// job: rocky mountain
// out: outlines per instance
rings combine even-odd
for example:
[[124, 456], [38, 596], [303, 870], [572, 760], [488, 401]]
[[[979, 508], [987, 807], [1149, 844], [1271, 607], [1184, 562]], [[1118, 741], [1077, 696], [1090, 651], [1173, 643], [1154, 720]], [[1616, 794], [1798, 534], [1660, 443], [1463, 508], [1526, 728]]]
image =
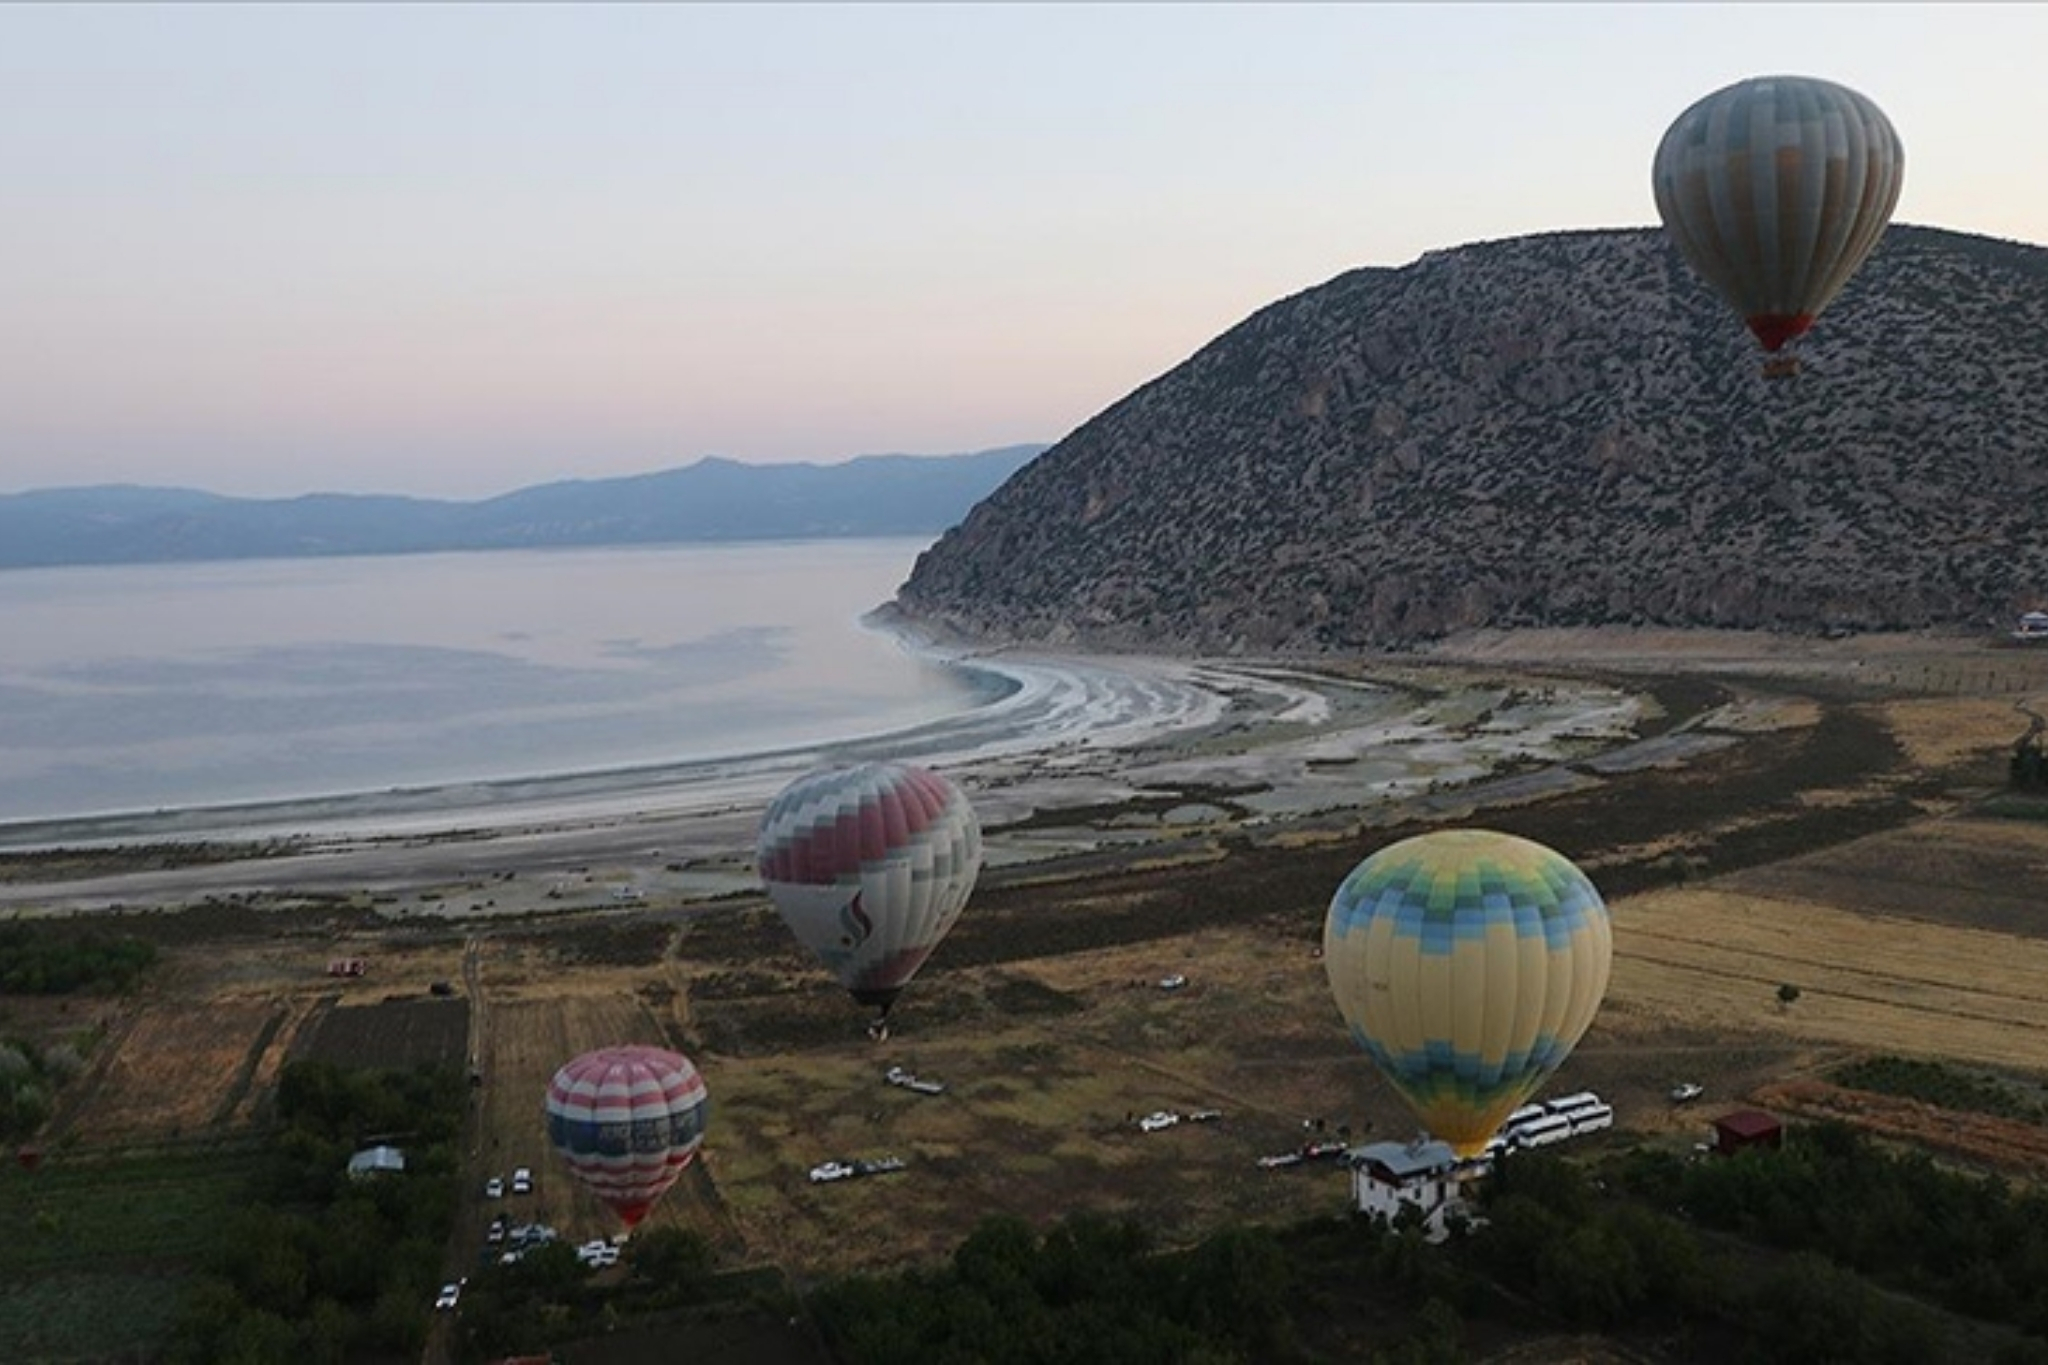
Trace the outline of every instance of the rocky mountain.
[[272, 500], [232, 498], [188, 490], [110, 486], [47, 490], [0, 497], [0, 567], [682, 542], [932, 534], [947, 527], [1045, 447], [1028, 444], [954, 456], [874, 455], [835, 464], [748, 465], [714, 457], [686, 467], [641, 476], [550, 483], [475, 502], [329, 494]]
[[1806, 341], [1802, 374], [1767, 380], [1754, 342], [1654, 229], [1568, 232], [1434, 251], [1402, 269], [1359, 269], [1266, 308], [1077, 430], [1004, 484], [920, 559], [897, 604], [907, 615], [972, 636], [1207, 651], [1309, 650], [1409, 643], [1465, 627], [1626, 623], [1813, 631], [1986, 623], [2048, 599], [2048, 249], [1919, 227], [1896, 226]]

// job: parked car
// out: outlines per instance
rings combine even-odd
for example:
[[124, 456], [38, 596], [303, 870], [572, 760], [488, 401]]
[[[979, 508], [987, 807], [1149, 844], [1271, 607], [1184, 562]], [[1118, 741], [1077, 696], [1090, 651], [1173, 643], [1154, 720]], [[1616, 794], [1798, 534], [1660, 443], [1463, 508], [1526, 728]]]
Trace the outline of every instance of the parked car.
[[532, 1175], [530, 1169], [522, 1167], [516, 1169], [512, 1178], [512, 1193], [522, 1195], [532, 1193]]
[[1672, 1103], [1686, 1103], [1697, 1099], [1703, 1095], [1705, 1089], [1698, 1083], [1682, 1083], [1672, 1088], [1669, 1094], [1669, 1098]]
[[434, 1304], [435, 1311], [444, 1311], [456, 1309], [460, 1294], [460, 1285], [455, 1282], [443, 1285]]
[[492, 1221], [487, 1232], [487, 1243], [493, 1245], [501, 1244], [505, 1239], [507, 1230], [507, 1220], [501, 1215]]
[[593, 1268], [602, 1268], [617, 1264], [620, 1257], [619, 1249], [607, 1241], [600, 1239], [588, 1242], [577, 1248], [576, 1255], [578, 1260]]
[[1178, 1124], [1181, 1120], [1181, 1116], [1175, 1113], [1160, 1111], [1138, 1119], [1138, 1125], [1143, 1132], [1154, 1132]]
[[1187, 985], [1187, 979], [1185, 975], [1179, 974], [1173, 974], [1160, 979], [1157, 984], [1160, 989], [1169, 991], [1181, 989]]
[[813, 1183], [823, 1183], [847, 1179], [857, 1174], [851, 1165], [834, 1160], [829, 1161], [811, 1169], [808, 1176]]
[[488, 1199], [501, 1199], [504, 1195], [504, 1182], [502, 1178], [494, 1176], [487, 1180], [485, 1187], [485, 1194]]

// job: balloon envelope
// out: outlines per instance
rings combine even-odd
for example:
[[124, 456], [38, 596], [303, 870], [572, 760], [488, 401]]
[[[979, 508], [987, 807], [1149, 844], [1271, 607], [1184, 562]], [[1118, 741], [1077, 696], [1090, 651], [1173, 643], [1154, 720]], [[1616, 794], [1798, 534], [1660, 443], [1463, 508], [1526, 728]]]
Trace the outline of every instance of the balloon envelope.
[[1560, 1064], [1587, 1029], [1606, 989], [1611, 957], [1611, 923], [1593, 884], [1568, 859], [1533, 841], [1480, 829], [1434, 832], [1391, 845], [1360, 863], [1338, 889], [1325, 920], [1324, 961], [1333, 994], [1353, 1036], [1431, 1132], [1464, 1157], [1480, 1153], [1508, 1114], [1524, 1102]]
[[777, 909], [796, 937], [812, 950], [859, 1002], [887, 1009], [957, 919], [972, 890], [983, 859], [979, 824], [964, 794], [948, 779], [912, 764], [872, 763], [811, 773], [786, 786], [763, 815], [757, 846], [758, 870]]
[[647, 1046], [603, 1048], [580, 1056], [562, 1066], [552, 1078], [545, 1098], [548, 1137], [577, 1179], [616, 1211], [629, 1229], [639, 1223], [654, 1202], [675, 1183], [702, 1143], [708, 1096], [702, 1078], [689, 1060], [674, 1052]]
[[1655, 200], [1668, 234], [1687, 262], [1733, 306], [1768, 352], [1805, 332], [1874, 248], [1893, 212], [1902, 187], [1904, 155], [1900, 138], [1882, 111], [1864, 95], [1831, 82], [1807, 77], [1773, 76], [1742, 81], [1706, 96], [1680, 114], [1664, 135], [1654, 156], [1652, 175]]

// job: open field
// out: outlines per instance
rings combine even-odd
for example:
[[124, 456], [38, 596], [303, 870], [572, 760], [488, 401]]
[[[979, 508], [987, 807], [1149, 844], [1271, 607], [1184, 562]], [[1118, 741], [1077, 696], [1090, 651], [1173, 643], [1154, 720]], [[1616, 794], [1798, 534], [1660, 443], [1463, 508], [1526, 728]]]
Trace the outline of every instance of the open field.
[[[488, 1218], [501, 1211], [516, 1221], [541, 1221], [555, 1226], [564, 1238], [577, 1243], [621, 1230], [615, 1215], [568, 1176], [546, 1141], [542, 1104], [550, 1077], [563, 1062], [585, 1050], [622, 1043], [676, 1045], [675, 993], [659, 955], [667, 931], [642, 938], [653, 945], [654, 958], [638, 969], [600, 966], [565, 968], [561, 959], [589, 956], [574, 936], [557, 933], [485, 941], [477, 969], [488, 1028], [482, 1043], [479, 1138], [473, 1186], [525, 1166], [535, 1174], [535, 1189], [529, 1197], [507, 1194], [502, 1202], [477, 1199], [469, 1231], [479, 1247]], [[746, 1252], [704, 1171], [692, 1167], [649, 1215], [642, 1227], [679, 1226], [697, 1230], [731, 1261]]]
[[376, 1004], [324, 1009], [292, 1058], [325, 1062], [337, 1065], [400, 1068], [435, 1065], [462, 1069], [467, 1055], [469, 1008], [464, 1000], [427, 997], [393, 999]]
[[[545, 1145], [540, 1100], [553, 1068], [582, 1049], [628, 1040], [674, 1044], [696, 1059], [711, 1089], [711, 1131], [700, 1159], [650, 1219], [704, 1232], [726, 1266], [776, 1264], [796, 1277], [940, 1256], [989, 1212], [1046, 1220], [1076, 1208], [1131, 1215], [1177, 1243], [1228, 1219], [1286, 1220], [1341, 1208], [1348, 1182], [1334, 1164], [1261, 1171], [1254, 1161], [1316, 1137], [1407, 1137], [1412, 1121], [1343, 1031], [1315, 954], [1327, 898], [1354, 862], [1391, 840], [1445, 821], [1482, 823], [1547, 842], [1580, 862], [1608, 895], [1616, 921], [1616, 965], [1607, 1003], [1551, 1090], [1595, 1089], [1616, 1105], [1618, 1132], [1594, 1141], [1693, 1143], [1713, 1114], [1745, 1101], [1844, 1115], [1896, 1138], [1928, 1137], [1947, 1118], [1832, 1097], [1806, 1078], [1865, 1051], [1952, 1059], [2028, 1076], [2048, 1075], [2048, 915], [2032, 892], [2048, 868], [2048, 820], [1983, 816], [2025, 719], [2013, 703], [2048, 695], [2048, 656], [2000, 654], [1987, 674], [1997, 695], [1935, 695], [1939, 678], [1965, 688], [1984, 661], [1904, 648], [1885, 665], [1914, 685], [1904, 696], [1871, 679], [1880, 655], [1821, 671], [1762, 659], [1692, 658], [1693, 674], [1651, 678], [1674, 747], [1568, 765], [1570, 782], [1526, 784], [1543, 773], [1294, 819], [1166, 824], [1151, 807], [1035, 817], [1025, 835], [1078, 851], [988, 871], [964, 919], [899, 1004], [886, 1043], [864, 1036], [865, 1015], [800, 952], [759, 895], [664, 900], [515, 922], [491, 916], [451, 926], [388, 921], [342, 902], [306, 912], [215, 907], [188, 940], [162, 916], [173, 958], [136, 1000], [114, 1007], [100, 1055], [61, 1127], [82, 1144], [246, 1128], [286, 1052], [382, 1053], [385, 1044], [332, 1042], [329, 1029], [417, 1015], [448, 1048], [447, 1021], [466, 1016], [479, 1075], [468, 1190], [450, 1274], [471, 1262], [492, 1213], [546, 1220], [574, 1241], [613, 1231], [613, 1216], [570, 1181]], [[816, 1186], [805, 1173], [824, 1159], [902, 1156], [904, 1172]], [[532, 1197], [485, 1201], [481, 1182], [524, 1164], [539, 1178]], [[1135, 1115], [1221, 1109], [1222, 1119], [1139, 1133]], [[372, 977], [340, 984], [319, 974], [327, 955], [368, 956]], [[944, 1095], [921, 1096], [882, 1081], [892, 1064], [947, 1083]], [[1641, 665], [1609, 654], [1549, 665], [1626, 672]], [[1680, 1079], [1707, 1086], [1700, 1104], [1674, 1108], [1665, 1094]], [[460, 997], [423, 1010], [433, 980], [456, 982]], [[1802, 990], [1790, 1008], [1775, 999], [1783, 982]]]
[[312, 1002], [248, 998], [218, 1000], [149, 1002], [128, 1021], [99, 1065], [80, 1083], [79, 1101], [63, 1131], [85, 1146], [113, 1146], [227, 1129], [252, 1094], [251, 1083], [290, 1026], [310, 1013]]

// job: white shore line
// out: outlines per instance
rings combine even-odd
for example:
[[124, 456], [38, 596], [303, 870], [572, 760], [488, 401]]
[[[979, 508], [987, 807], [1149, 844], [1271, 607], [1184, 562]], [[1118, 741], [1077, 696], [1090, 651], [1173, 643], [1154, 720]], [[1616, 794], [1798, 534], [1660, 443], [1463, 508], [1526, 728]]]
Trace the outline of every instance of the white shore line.
[[1029, 652], [955, 651], [888, 627], [903, 648], [980, 679], [972, 690], [986, 700], [952, 715], [893, 730], [850, 733], [774, 749], [708, 755], [643, 766], [287, 798], [254, 802], [0, 822], [0, 852], [165, 843], [277, 841], [328, 843], [385, 838], [498, 833], [539, 825], [606, 823], [628, 818], [700, 815], [765, 801], [793, 776], [825, 763], [894, 758], [946, 769], [1046, 757], [1078, 748], [1131, 749], [1216, 724], [1233, 703], [1227, 692], [1267, 693], [1285, 701], [1289, 720], [1326, 712], [1313, 688], [1264, 676], [1238, 665], [1137, 656], [1104, 658]]

